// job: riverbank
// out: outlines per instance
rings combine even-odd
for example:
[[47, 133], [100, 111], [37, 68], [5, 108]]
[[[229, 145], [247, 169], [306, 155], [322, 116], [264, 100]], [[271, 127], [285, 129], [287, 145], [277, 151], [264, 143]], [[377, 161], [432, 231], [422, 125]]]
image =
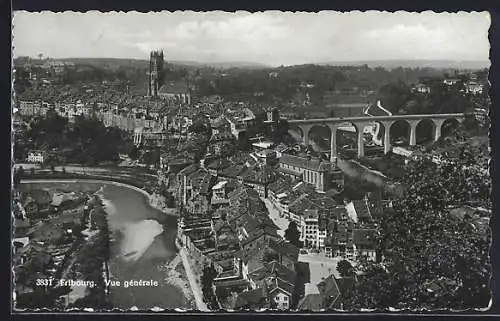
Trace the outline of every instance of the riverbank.
[[99, 179], [87, 178], [84, 177], [76, 179], [70, 178], [66, 179], [62, 178], [55, 179], [45, 178], [36, 178], [22, 179], [21, 183], [25, 184], [36, 183], [53, 183], [60, 184], [69, 183], [73, 184], [84, 183], [105, 184], [109, 184], [122, 187], [128, 188], [138, 192], [144, 195], [148, 200], [150, 206], [168, 215], [172, 215], [177, 216], [178, 214], [175, 208], [170, 208], [166, 206], [166, 201], [164, 197], [156, 193], [151, 194], [147, 191], [139, 187], [124, 183], [110, 180], [103, 179]]
[[[178, 263], [182, 261], [174, 242], [177, 228], [176, 218], [157, 204], [151, 204], [151, 195], [145, 191], [133, 186], [122, 183], [103, 180], [75, 179], [25, 179], [20, 183], [28, 188], [39, 188], [38, 184], [44, 184], [43, 188], [60, 188], [64, 190], [93, 190], [100, 198], [108, 215], [111, 230], [116, 232], [111, 235], [113, 245], [108, 280], [158, 280], [159, 286], [148, 288], [127, 288], [113, 286], [109, 289], [112, 308], [129, 309], [135, 305], [139, 309], [149, 309], [155, 307], [167, 309], [196, 310], [196, 306], [185, 267]], [[157, 224], [163, 230], [156, 229]], [[143, 197], [136, 194], [138, 191]], [[151, 230], [158, 231], [153, 234]], [[102, 273], [103, 279], [106, 274]]]

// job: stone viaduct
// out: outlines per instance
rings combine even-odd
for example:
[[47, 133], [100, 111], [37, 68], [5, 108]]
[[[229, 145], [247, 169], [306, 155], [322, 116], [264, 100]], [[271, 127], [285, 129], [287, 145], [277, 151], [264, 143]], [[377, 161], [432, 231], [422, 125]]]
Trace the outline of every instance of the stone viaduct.
[[393, 124], [398, 121], [404, 121], [410, 126], [410, 134], [409, 145], [412, 146], [416, 145], [417, 137], [417, 126], [423, 120], [430, 120], [434, 125], [434, 134], [433, 132], [434, 141], [438, 140], [441, 135], [441, 129], [444, 122], [448, 120], [455, 120], [461, 123], [465, 118], [465, 114], [433, 114], [411, 115], [375, 116], [336, 118], [313, 119], [293, 120], [288, 120], [288, 123], [297, 127], [302, 131], [303, 142], [309, 146], [309, 132], [313, 126], [325, 126], [330, 128], [331, 134], [331, 160], [337, 156], [336, 147], [337, 131], [340, 127], [347, 126], [355, 126], [357, 137], [357, 145], [358, 157], [364, 156], [364, 127], [371, 126], [375, 123], [377, 123], [384, 127], [384, 140], [383, 138], [384, 153], [387, 154], [391, 149], [391, 142], [390, 129]]

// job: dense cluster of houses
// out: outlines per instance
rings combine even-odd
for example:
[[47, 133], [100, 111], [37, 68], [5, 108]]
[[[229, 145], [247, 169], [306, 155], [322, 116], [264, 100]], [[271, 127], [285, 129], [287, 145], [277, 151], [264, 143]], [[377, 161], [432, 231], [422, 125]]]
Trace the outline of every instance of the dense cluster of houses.
[[328, 194], [318, 193], [313, 185], [303, 182], [295, 182], [287, 178], [280, 178], [269, 186], [269, 199], [281, 217], [283, 217], [296, 224], [300, 233], [300, 239], [306, 247], [315, 248], [325, 253], [327, 257], [342, 257], [349, 260], [356, 260], [360, 255], [372, 260], [376, 260], [376, 234], [375, 230], [377, 217], [381, 214], [384, 207], [389, 205], [373, 195], [362, 200], [346, 201], [340, 204]]
[[193, 189], [194, 194], [202, 194], [213, 188], [213, 200], [226, 200], [217, 203], [214, 211], [198, 211], [186, 201], [179, 227], [179, 239], [191, 252], [204, 257], [213, 264], [218, 273], [214, 281], [214, 289], [221, 306], [226, 309], [256, 309], [270, 307], [285, 309], [290, 307], [295, 287], [296, 277], [295, 264], [298, 259], [298, 248], [281, 238], [277, 233], [277, 228], [269, 217], [266, 208], [257, 191], [252, 188], [239, 183], [222, 181], [214, 185], [209, 183], [211, 175], [198, 172]]
[[91, 211], [92, 205], [86, 193], [70, 193], [34, 189], [27, 191], [14, 191], [13, 206], [14, 215], [13, 262], [16, 281], [16, 295], [20, 295], [33, 292], [40, 286], [34, 280], [54, 278], [59, 275], [72, 246], [80, 231], [84, 231], [85, 215]]

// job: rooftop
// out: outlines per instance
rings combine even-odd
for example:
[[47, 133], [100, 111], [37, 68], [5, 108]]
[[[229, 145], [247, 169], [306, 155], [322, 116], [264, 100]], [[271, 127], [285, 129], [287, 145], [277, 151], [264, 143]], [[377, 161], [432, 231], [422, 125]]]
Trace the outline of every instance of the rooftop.
[[322, 172], [330, 170], [330, 163], [326, 162], [319, 158], [311, 158], [296, 156], [288, 154], [282, 154], [282, 155], [279, 161], [281, 163], [286, 164], [300, 168], [316, 171], [320, 171]]

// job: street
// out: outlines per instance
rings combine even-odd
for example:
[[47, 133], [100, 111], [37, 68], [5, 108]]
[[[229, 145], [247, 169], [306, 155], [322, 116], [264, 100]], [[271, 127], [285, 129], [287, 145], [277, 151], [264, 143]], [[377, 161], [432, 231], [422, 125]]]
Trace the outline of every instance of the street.
[[288, 228], [289, 221], [285, 218], [280, 217], [278, 209], [275, 208], [271, 202], [271, 201], [265, 198], [261, 198], [263, 202], [264, 202], [269, 213], [270, 217], [277, 226], [280, 229], [276, 232], [282, 237], [284, 237], [285, 230]]

